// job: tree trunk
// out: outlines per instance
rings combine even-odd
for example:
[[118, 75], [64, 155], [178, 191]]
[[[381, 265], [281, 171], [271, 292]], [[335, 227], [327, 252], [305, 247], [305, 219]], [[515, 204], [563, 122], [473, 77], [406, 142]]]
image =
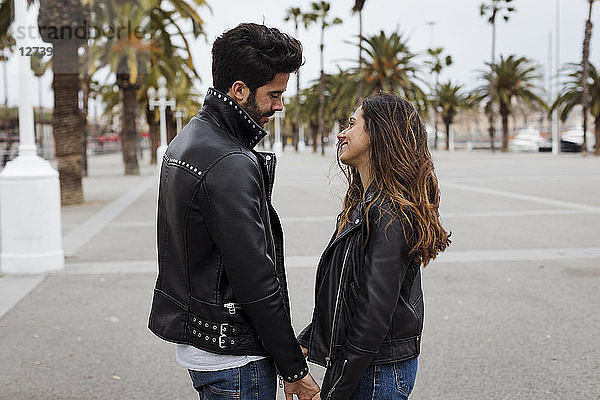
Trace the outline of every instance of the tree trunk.
[[509, 112], [508, 107], [505, 103], [501, 101], [500, 104], [500, 112], [502, 120], [502, 152], [508, 152], [508, 147], [509, 131], [508, 122]]
[[318, 151], [318, 144], [319, 130], [318, 125], [311, 124], [311, 130], [313, 145], [313, 153], [317, 153]]
[[174, 139], [177, 134], [176, 125], [176, 120], [175, 120], [173, 111], [169, 108], [168, 107], [165, 113], [166, 117], [167, 133], [167, 144], [171, 144], [169, 143]]
[[52, 66], [54, 75], [53, 83], [54, 101], [54, 108], [52, 125], [55, 144], [55, 153], [57, 161], [59, 174], [62, 205], [74, 205], [84, 203], [84, 198], [82, 184], [82, 156], [83, 148], [81, 139], [84, 128], [82, 122], [78, 101], [79, 83], [80, 85], [78, 69], [74, 70], [73, 66], [79, 66], [78, 45], [71, 42], [56, 42], [54, 46], [54, 53]]
[[489, 108], [491, 108], [487, 111], [488, 121], [488, 132], [490, 140], [490, 147], [493, 152], [495, 150], [495, 146], [494, 142], [495, 138], [495, 124], [494, 115], [492, 111], [491, 112], [492, 106], [491, 102], [490, 101]]
[[[359, 56], [358, 61], [359, 77], [362, 70], [362, 52], [363, 48], [362, 44], [363, 40], [363, 20], [362, 7], [359, 11]], [[362, 77], [358, 83], [358, 102], [361, 103], [363, 98], [363, 89], [364, 83]]]
[[595, 117], [595, 150], [594, 152], [595, 156], [600, 156], [600, 113], [599, 115]]
[[446, 136], [446, 149], [448, 152], [450, 148], [449, 144], [450, 140], [450, 129], [451, 123], [447, 122], [445, 122]]
[[325, 133], [324, 122], [324, 104], [325, 106], [324, 81], [325, 77], [324, 70], [324, 27], [322, 27], [321, 33], [320, 56], [320, 63], [321, 69], [320, 69], [319, 92], [319, 113], [318, 117], [319, 121], [319, 128], [318, 128], [321, 139], [321, 152], [323, 156], [325, 153], [325, 142], [324, 137]]
[[588, 80], [589, 76], [589, 62], [590, 44], [593, 26], [591, 21], [593, 2], [589, 0], [589, 14], [586, 22], [583, 47], [583, 58], [582, 63], [583, 69], [582, 80], [583, 84], [582, 103], [583, 125], [583, 139], [582, 152], [585, 156], [587, 152], [587, 136], [588, 112], [590, 100], [589, 95], [589, 84]]
[[89, 136], [89, 121], [88, 114], [89, 116], [90, 80], [89, 75], [90, 74], [86, 73], [83, 82], [83, 107], [81, 111], [83, 128], [82, 135], [82, 172], [83, 176], [87, 176], [88, 174], [87, 145], [87, 141]]
[[150, 150], [151, 154], [150, 155], [150, 164], [154, 165], [157, 164], [157, 150], [159, 146], [159, 131], [160, 129], [159, 124], [150, 124], [149, 127]]
[[159, 132], [160, 126], [159, 121], [155, 120], [157, 112], [156, 110], [150, 111], [148, 107], [146, 109], [146, 115], [147, 121], [149, 128], [150, 156], [150, 165], [156, 165], [157, 163], [156, 153], [159, 146]]
[[139, 169], [137, 153], [138, 148], [138, 144], [135, 121], [136, 121], [136, 110], [137, 100], [136, 96], [137, 90], [134, 85], [126, 85], [121, 87], [122, 101], [121, 134], [122, 152], [126, 175], [139, 175]]

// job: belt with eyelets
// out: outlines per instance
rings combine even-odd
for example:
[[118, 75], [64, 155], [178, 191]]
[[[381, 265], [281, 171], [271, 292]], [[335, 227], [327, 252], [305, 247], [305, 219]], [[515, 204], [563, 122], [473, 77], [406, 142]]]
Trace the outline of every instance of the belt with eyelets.
[[217, 323], [198, 318], [194, 316], [190, 320], [188, 327], [191, 334], [206, 343], [217, 346], [222, 349], [234, 347], [239, 344], [235, 337], [231, 338], [243, 332], [238, 326], [226, 323]]

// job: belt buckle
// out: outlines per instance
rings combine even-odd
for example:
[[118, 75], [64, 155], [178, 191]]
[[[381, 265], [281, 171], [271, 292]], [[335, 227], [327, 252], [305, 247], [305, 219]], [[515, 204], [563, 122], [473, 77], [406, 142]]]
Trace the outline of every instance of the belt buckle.
[[220, 326], [220, 334], [221, 336], [226, 335], [225, 329], [226, 330], [228, 328], [229, 324], [227, 323], [221, 323]]
[[226, 336], [220, 336], [218, 339], [219, 348], [224, 349], [225, 347], [225, 342]]

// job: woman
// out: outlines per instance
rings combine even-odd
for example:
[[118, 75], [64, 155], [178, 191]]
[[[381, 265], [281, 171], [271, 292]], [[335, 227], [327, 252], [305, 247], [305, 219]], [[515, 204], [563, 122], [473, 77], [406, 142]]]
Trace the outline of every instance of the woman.
[[420, 267], [425, 266], [450, 244], [449, 236], [439, 221], [439, 190], [423, 124], [413, 106], [403, 99], [388, 93], [365, 99], [349, 120], [349, 126], [339, 134], [338, 161], [349, 182], [342, 213], [338, 217], [337, 228], [319, 263], [316, 279], [315, 307], [311, 324], [300, 334], [299, 341], [309, 360], [327, 368], [320, 394], [314, 399], [407, 399], [414, 385], [423, 323], [423, 296], [421, 288]]

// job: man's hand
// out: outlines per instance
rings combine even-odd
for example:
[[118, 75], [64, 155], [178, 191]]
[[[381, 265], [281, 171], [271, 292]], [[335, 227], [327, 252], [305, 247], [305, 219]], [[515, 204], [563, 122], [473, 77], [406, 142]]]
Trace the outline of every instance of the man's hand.
[[310, 373], [298, 381], [292, 383], [284, 382], [284, 391], [286, 400], [293, 400], [293, 395], [296, 394], [300, 400], [312, 400], [315, 395], [321, 390], [313, 378]]
[[320, 392], [318, 393], [314, 396], [312, 400], [321, 400]]
[[306, 358], [308, 354], [308, 349], [302, 346], [300, 346], [303, 356]]

